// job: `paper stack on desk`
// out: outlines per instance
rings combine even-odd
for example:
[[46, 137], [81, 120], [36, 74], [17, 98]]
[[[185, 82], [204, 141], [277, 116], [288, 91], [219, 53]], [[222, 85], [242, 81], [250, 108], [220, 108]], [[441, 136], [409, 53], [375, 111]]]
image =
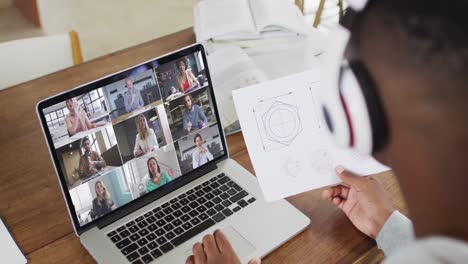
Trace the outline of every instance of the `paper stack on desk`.
[[27, 262], [26, 258], [24, 256], [16, 244], [6, 227], [2, 220], [0, 218], [0, 259], [2, 263], [17, 264], [23, 264]]
[[375, 161], [372, 157], [362, 156], [351, 151], [338, 148], [332, 141], [319, 117], [320, 111], [316, 98], [318, 90], [322, 88], [320, 84], [320, 71], [317, 69], [266, 82], [234, 91], [233, 96], [236, 109], [248, 151], [259, 182], [262, 190], [267, 201], [272, 201], [313, 189], [338, 183], [339, 181], [334, 171], [334, 166], [341, 165], [361, 175], [369, 175], [390, 169]]

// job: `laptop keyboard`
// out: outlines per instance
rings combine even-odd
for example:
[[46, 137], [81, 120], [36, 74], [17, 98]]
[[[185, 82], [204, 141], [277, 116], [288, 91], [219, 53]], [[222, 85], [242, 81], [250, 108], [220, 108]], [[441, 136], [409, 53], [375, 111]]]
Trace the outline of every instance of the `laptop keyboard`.
[[160, 206], [147, 212], [106, 234], [116, 246], [126, 257], [131, 263], [149, 263], [205, 230], [232, 215], [257, 200], [223, 173], [221, 173]]

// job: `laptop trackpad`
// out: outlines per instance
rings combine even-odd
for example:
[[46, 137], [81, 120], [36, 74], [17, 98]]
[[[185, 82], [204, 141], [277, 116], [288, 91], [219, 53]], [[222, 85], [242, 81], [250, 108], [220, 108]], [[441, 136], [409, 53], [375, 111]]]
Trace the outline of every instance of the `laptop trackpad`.
[[[255, 249], [254, 245], [241, 235], [236, 229], [231, 226], [225, 227], [227, 228], [222, 229], [222, 231], [228, 239], [230, 243], [234, 250], [240, 258], [242, 258], [252, 253]], [[192, 255], [192, 250], [191, 248], [185, 251], [185, 254], [188, 258], [188, 256]]]

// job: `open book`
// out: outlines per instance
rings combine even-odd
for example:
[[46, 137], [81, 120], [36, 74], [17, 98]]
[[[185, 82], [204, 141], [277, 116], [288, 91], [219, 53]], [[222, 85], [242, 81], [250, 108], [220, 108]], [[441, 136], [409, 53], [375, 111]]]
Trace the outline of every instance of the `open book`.
[[240, 39], [255, 39], [264, 37], [297, 34], [307, 34], [307, 25], [299, 9], [291, 2], [287, 0], [205, 0], [198, 2], [194, 9], [194, 29], [198, 42], [205, 41], [209, 39], [221, 40]]

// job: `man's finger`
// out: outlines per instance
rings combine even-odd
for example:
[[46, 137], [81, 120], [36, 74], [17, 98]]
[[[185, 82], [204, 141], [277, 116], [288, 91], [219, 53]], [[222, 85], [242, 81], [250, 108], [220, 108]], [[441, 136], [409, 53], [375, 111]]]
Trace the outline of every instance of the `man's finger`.
[[206, 263], [206, 257], [202, 244], [198, 242], [199, 243], [194, 244], [193, 248], [192, 249], [193, 254], [195, 262], [196, 263]]
[[190, 255], [186, 260], [186, 264], [195, 264], [194, 256], [192, 255]]
[[216, 230], [214, 233], [214, 236], [219, 249], [221, 253], [234, 251], [233, 250], [231, 245], [229, 242], [226, 237], [220, 230]]
[[213, 235], [209, 234], [210, 235], [205, 235], [202, 240], [204, 248], [205, 253], [206, 253], [208, 260], [210, 257], [211, 256], [217, 254], [221, 253], [220, 252], [217, 245]]
[[362, 186], [365, 182], [366, 179], [361, 176], [359, 176], [347, 170], [342, 166], [340, 165], [335, 168], [335, 170], [338, 176], [343, 182], [344, 183], [358, 188]]
[[349, 192], [349, 188], [342, 185], [337, 185], [339, 186], [334, 186], [327, 189], [322, 192], [322, 197], [323, 199], [332, 200], [333, 198], [338, 196], [344, 199], [347, 199]]

